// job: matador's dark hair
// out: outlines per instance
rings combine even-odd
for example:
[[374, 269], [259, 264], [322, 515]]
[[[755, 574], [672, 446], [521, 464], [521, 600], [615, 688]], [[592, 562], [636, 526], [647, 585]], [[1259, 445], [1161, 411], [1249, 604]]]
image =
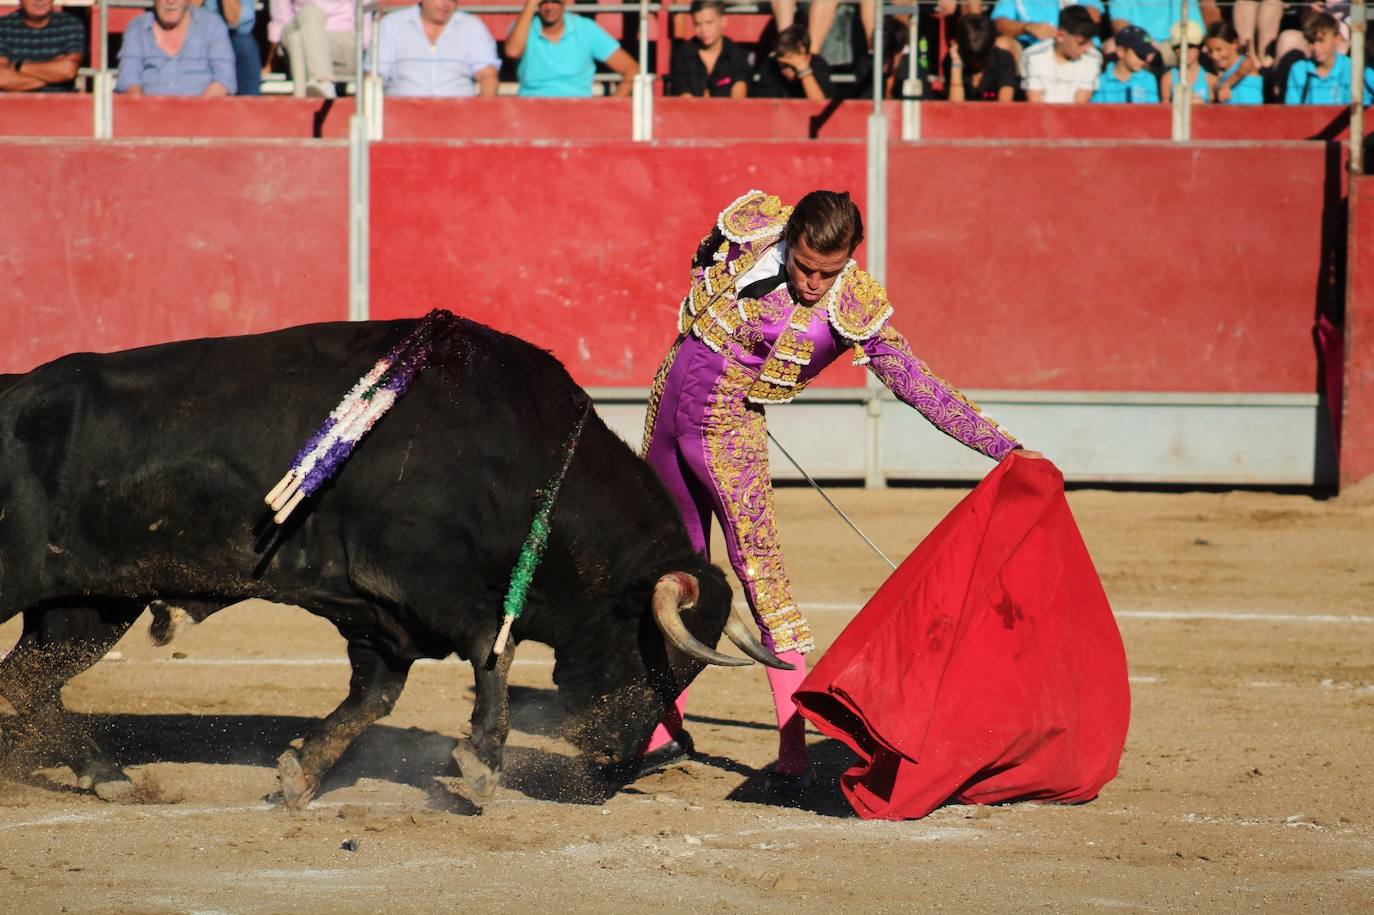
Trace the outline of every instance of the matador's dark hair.
[[784, 241], [792, 248], [804, 237], [809, 247], [822, 254], [829, 254], [841, 251], [852, 252], [864, 239], [862, 215], [848, 192], [816, 190], [807, 194], [797, 203], [784, 231]]

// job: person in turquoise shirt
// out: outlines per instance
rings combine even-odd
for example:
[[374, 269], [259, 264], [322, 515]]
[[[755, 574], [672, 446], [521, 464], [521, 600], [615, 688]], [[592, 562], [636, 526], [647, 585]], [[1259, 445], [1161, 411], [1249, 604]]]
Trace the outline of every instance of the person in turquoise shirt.
[[[1311, 60], [1299, 60], [1290, 68], [1285, 95], [1285, 104], [1314, 104], [1347, 105], [1351, 102], [1352, 65], [1348, 57], [1336, 51], [1340, 25], [1329, 14], [1319, 13], [1308, 18], [1304, 25], [1303, 33], [1311, 48]], [[1374, 69], [1366, 68], [1364, 76], [1363, 105], [1374, 104]]]
[[[565, 14], [563, 0], [525, 0], [525, 4], [507, 39], [505, 51], [508, 57], [518, 61], [519, 94], [523, 96], [558, 97], [592, 97], [597, 62], [604, 63], [623, 78], [615, 89], [615, 96], [626, 96], [632, 91], [633, 78], [639, 71], [637, 63], [606, 31], [589, 19], [575, 14]], [[538, 30], [531, 29], [537, 11], [539, 20]]]
[[1094, 103], [1156, 103], [1160, 101], [1157, 79], [1146, 69], [1156, 52], [1149, 35], [1140, 27], [1128, 25], [1115, 34], [1116, 60], [1114, 64], [1106, 68], [1099, 78], [1098, 87], [1090, 100]]
[[1227, 104], [1263, 104], [1263, 79], [1260, 75], [1256, 55], [1249, 53], [1241, 54], [1238, 31], [1228, 22], [1218, 21], [1209, 26], [1204, 43], [1205, 50], [1212, 61], [1216, 72], [1213, 95], [1213, 102]]
[[[1145, 30], [1150, 36], [1165, 65], [1172, 67], [1177, 64], [1177, 59], [1173, 56], [1170, 41], [1171, 28], [1180, 21], [1180, 4], [1171, 0], [1111, 0], [1111, 13], [1113, 30], [1118, 31], [1126, 25], [1135, 25]], [[1201, 30], [1203, 20], [1202, 13], [1197, 0], [1189, 0], [1189, 23], [1196, 23]]]
[[[1190, 20], [1187, 24], [1186, 49], [1181, 21], [1174, 23], [1170, 31], [1170, 45], [1176, 60], [1182, 59], [1191, 84], [1191, 104], [1201, 104], [1211, 100], [1211, 76], [1199, 65], [1200, 49], [1203, 39], [1203, 30], [1199, 23]], [[1173, 66], [1161, 79], [1161, 97], [1172, 102], [1176, 89], [1182, 84], [1179, 66]]]

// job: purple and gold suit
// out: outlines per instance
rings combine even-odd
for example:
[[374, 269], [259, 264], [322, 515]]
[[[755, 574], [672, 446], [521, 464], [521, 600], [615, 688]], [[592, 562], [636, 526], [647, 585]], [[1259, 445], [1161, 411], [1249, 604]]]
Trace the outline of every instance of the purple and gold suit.
[[[866, 364], [894, 394], [956, 440], [997, 460], [1020, 445], [913, 355], [904, 337], [888, 323], [892, 310], [882, 286], [850, 260], [825, 296], [812, 307], [794, 301], [781, 274], [786, 249], [781, 237], [792, 208], [762, 191], [751, 191], [725, 208], [693, 259], [691, 290], [682, 303], [678, 337], [655, 377], [646, 416], [644, 455], [675, 497], [697, 550], [708, 550], [711, 513], [721, 520], [731, 563], [768, 647], [807, 653], [815, 647], [808, 623], [796, 608], [776, 532], [764, 405], [789, 402], [846, 349], [852, 348], [855, 364]], [[738, 291], [770, 288], [756, 297], [740, 296]]]

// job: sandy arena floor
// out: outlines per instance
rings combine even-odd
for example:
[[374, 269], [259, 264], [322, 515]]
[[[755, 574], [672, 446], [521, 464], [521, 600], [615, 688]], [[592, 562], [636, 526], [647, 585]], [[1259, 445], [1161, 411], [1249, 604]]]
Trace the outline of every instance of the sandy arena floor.
[[[1256, 493], [1205, 494], [1071, 493], [1071, 502], [1117, 612], [1131, 665], [1134, 715], [1120, 776], [1088, 806], [948, 807], [917, 823], [868, 823], [853, 817], [833, 786], [848, 752], [813, 735], [813, 751], [824, 783], [796, 810], [762, 803], [759, 772], [776, 749], [770, 702], [761, 670], [709, 670], [694, 686], [688, 724], [705, 758], [642, 780], [601, 806], [558, 797], [568, 747], [552, 738], [549, 651], [522, 645], [512, 680], [516, 708], [506, 787], [482, 816], [467, 816], [444, 787], [452, 739], [466, 730], [471, 672], [455, 661], [418, 667], [395, 713], [369, 731], [339, 766], [312, 809], [292, 815], [261, 802], [275, 786], [273, 759], [309, 718], [327, 713], [345, 693], [347, 674], [341, 641], [329, 626], [298, 610], [251, 604], [225, 611], [164, 649], [146, 643], [146, 617], [109, 658], [67, 688], [68, 706], [93, 718], [141, 785], [143, 803], [113, 806], [75, 792], [65, 768], [0, 783], [0, 909], [13, 912], [637, 911], [668, 906], [682, 911], [1149, 910], [1368, 912], [1374, 902], [1374, 489], [1334, 500]], [[824, 647], [884, 578], [886, 569], [809, 490], [779, 492], [781, 525], [798, 588]], [[904, 556], [964, 493], [954, 489], [845, 490], [836, 499], [894, 557]], [[11, 645], [19, 629], [15, 620], [0, 628], [0, 648]]]

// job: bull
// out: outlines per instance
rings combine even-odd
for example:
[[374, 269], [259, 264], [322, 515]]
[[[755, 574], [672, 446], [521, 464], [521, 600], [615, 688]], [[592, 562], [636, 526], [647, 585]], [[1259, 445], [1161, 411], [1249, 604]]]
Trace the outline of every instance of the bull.
[[[0, 666], [0, 693], [16, 712], [5, 724], [11, 747], [39, 738], [97, 795], [112, 799], [130, 791], [131, 781], [61, 707], [60, 687], [103, 656], [149, 604], [183, 606], [197, 619], [250, 597], [299, 606], [331, 622], [346, 641], [351, 674], [347, 698], [277, 759], [283, 801], [298, 808], [313, 799], [324, 775], [361, 731], [392, 710], [415, 660], [457, 655], [473, 664], [476, 692], [469, 733], [453, 752], [467, 796], [482, 802], [497, 788], [508, 729], [507, 677], [514, 650], [494, 655], [505, 591], [541, 494], [565, 455], [565, 438], [586, 409], [587, 397], [550, 353], [473, 322], [455, 318], [434, 342], [430, 364], [337, 476], [278, 528], [261, 498], [348, 384], [416, 324], [404, 321], [312, 325], [261, 335], [180, 342], [105, 355], [71, 354], [20, 376], [0, 376], [0, 622], [22, 612], [24, 633]], [[554, 681], [568, 711], [566, 736], [585, 758], [624, 781], [633, 776], [639, 748], [665, 707], [708, 664], [749, 664], [713, 649], [723, 632], [754, 660], [780, 666], [734, 609], [725, 575], [693, 550], [674, 505], [650, 468], [592, 413], [588, 416], [553, 508], [548, 542], [511, 639], [541, 641], [555, 650]]]

